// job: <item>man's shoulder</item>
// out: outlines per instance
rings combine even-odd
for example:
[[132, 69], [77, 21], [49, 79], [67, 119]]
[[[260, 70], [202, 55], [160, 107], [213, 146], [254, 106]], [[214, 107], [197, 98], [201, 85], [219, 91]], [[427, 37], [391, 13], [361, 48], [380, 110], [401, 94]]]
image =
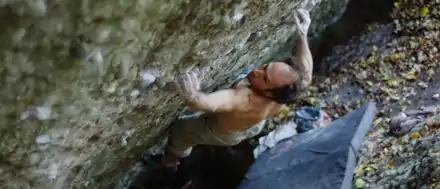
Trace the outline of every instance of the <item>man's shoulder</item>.
[[250, 84], [248, 80], [249, 79], [243, 78], [241, 79], [240, 79], [235, 82], [231, 85], [231, 88], [237, 89], [235, 88], [249, 87], [250, 85]]
[[234, 105], [235, 108], [233, 109], [238, 109], [240, 110], [247, 109], [251, 102], [251, 97], [253, 93], [251, 89], [247, 87], [241, 87], [237, 88], [227, 89], [233, 93], [232, 99], [230, 99]]
[[253, 94], [253, 90], [251, 89], [247, 86], [242, 86], [238, 87], [232, 89], [232, 91], [233, 89], [235, 94], [240, 96], [244, 96], [248, 97], [248, 96]]

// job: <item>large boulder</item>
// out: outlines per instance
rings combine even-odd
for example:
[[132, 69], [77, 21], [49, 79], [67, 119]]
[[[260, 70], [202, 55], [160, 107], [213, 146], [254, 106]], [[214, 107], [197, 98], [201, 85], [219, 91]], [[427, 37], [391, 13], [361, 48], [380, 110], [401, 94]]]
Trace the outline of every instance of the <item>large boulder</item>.
[[358, 153], [364, 139], [373, 123], [376, 112], [376, 108], [374, 103], [370, 102], [364, 104], [355, 110], [329, 124], [328, 126], [315, 129], [281, 141], [269, 150], [262, 153], [251, 167], [245, 178], [238, 188], [241, 189], [268, 189], [272, 188], [283, 189], [294, 189], [298, 188], [307, 189], [348, 189], [352, 188], [352, 181]]
[[1, 40], [0, 45], [0, 105], [0, 186], [6, 189], [46, 189], [77, 188], [100, 189], [112, 187], [141, 153], [155, 142], [156, 137], [163, 132], [184, 105], [169, 85], [175, 74], [181, 70], [193, 66], [203, 67], [210, 66], [211, 70], [204, 84], [207, 91], [224, 86], [244, 66], [264, 63], [285, 51], [285, 44], [295, 31], [293, 24], [285, 21], [287, 16], [301, 6], [312, 11], [313, 20], [311, 35], [317, 34], [340, 16], [348, 0], [271, 0], [267, 1], [253, 0], [170, 1], [156, 0], [83, 0], [79, 1], [69, 0], [46, 1], [42, 0], [1, 0], [0, 7]]

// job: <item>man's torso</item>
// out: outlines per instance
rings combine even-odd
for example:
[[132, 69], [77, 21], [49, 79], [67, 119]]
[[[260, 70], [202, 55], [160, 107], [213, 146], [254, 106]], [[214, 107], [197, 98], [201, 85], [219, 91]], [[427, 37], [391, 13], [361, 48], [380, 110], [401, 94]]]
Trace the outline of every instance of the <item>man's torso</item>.
[[250, 89], [246, 79], [244, 79], [234, 84], [233, 88], [237, 90], [241, 90], [239, 94], [248, 96], [249, 100], [248, 104], [243, 104], [243, 108], [235, 111], [227, 112], [216, 113], [219, 123], [223, 130], [227, 132], [233, 132], [242, 131], [247, 129], [253, 126], [270, 117], [277, 115], [282, 109], [283, 105], [279, 104], [268, 98], [260, 95]]

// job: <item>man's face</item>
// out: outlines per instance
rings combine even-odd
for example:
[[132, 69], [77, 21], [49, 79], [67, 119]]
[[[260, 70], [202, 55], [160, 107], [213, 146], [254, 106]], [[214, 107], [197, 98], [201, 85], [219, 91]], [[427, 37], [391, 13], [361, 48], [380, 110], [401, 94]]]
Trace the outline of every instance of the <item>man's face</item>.
[[257, 89], [264, 91], [271, 89], [278, 88], [276, 87], [281, 87], [288, 84], [294, 83], [295, 77], [292, 72], [292, 70], [290, 66], [283, 62], [274, 62], [262, 65], [261, 67], [255, 69], [248, 74], [248, 79], [252, 86]]

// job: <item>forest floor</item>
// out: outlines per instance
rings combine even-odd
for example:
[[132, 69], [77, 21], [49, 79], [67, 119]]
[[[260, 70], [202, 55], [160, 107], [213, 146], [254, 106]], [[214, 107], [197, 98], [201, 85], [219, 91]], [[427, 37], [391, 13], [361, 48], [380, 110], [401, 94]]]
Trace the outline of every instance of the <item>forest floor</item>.
[[[369, 135], [367, 136], [360, 154], [354, 182], [355, 188], [372, 188], [376, 189], [387, 188], [412, 188], [417, 189], [440, 188], [437, 183], [440, 178], [440, 132], [437, 127], [421, 124], [421, 128], [416, 128], [396, 136], [391, 136], [390, 119], [396, 116], [401, 112], [420, 109], [421, 107], [438, 106], [440, 97], [440, 74], [439, 70], [440, 60], [440, 2], [436, 1], [423, 2], [404, 0], [395, 3], [395, 9], [392, 14], [393, 22], [392, 40], [386, 44], [375, 45], [366, 41], [376, 38], [384, 38], [388, 29], [392, 26], [370, 25], [367, 29], [373, 31], [355, 39], [352, 44], [370, 44], [370, 47], [360, 46], [360, 48], [370, 48], [372, 52], [363, 57], [352, 57], [348, 65], [343, 65], [327, 76], [314, 79], [316, 84], [304, 100], [308, 103], [321, 107], [336, 118], [354, 109], [364, 102], [371, 101], [377, 103], [378, 113]], [[332, 56], [345, 56], [337, 53], [348, 53], [342, 49], [335, 49]], [[351, 47], [353, 52], [359, 50], [359, 45]], [[331, 62], [332, 57], [326, 59]]]

